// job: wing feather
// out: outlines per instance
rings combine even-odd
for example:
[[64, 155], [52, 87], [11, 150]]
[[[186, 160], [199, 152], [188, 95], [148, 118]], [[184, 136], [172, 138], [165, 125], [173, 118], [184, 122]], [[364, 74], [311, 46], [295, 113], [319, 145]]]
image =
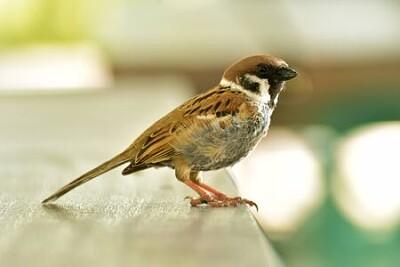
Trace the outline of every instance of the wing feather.
[[194, 136], [186, 133], [191, 132], [204, 127], [210, 127], [211, 124], [218, 125], [223, 131], [229, 125], [232, 117], [239, 113], [243, 116], [250, 116], [256, 111], [245, 100], [242, 93], [228, 89], [218, 87], [197, 96], [187, 101], [158, 121], [145, 132], [138, 141], [139, 148], [136, 154], [134, 164], [137, 165], [150, 165], [161, 164], [164, 162], [170, 162], [175, 157], [179, 155], [175, 148], [177, 142], [189, 142], [192, 140], [180, 140], [186, 136]]

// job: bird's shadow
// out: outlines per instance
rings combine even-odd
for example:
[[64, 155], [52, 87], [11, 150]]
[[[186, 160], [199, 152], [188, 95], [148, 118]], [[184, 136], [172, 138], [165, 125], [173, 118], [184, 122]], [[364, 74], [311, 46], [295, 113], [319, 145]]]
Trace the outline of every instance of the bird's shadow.
[[64, 205], [60, 205], [52, 203], [48, 203], [46, 204], [42, 204], [42, 207], [45, 212], [50, 215], [57, 219], [62, 220], [74, 222], [79, 221], [81, 216], [78, 211], [80, 210], [75, 207], [67, 205], [67, 206]]

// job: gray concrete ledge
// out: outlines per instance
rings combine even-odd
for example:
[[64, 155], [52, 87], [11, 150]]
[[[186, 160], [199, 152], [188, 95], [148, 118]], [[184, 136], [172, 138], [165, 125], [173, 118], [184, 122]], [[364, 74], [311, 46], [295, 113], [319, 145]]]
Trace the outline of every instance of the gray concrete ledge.
[[[174, 178], [174, 173], [168, 169], [149, 170], [127, 177], [120, 176], [121, 168], [104, 175], [71, 192], [53, 204], [46, 206], [40, 204], [41, 200], [60, 186], [120, 151], [154, 119], [180, 102], [179, 96], [157, 105], [157, 111], [151, 108], [150, 97], [144, 96], [139, 100], [137, 91], [116, 91], [110, 92], [45, 96], [0, 96], [0, 146], [0, 266], [222, 266], [281, 266], [279, 260], [247, 207], [225, 208], [191, 207], [184, 197], [193, 193]], [[222, 171], [206, 173], [206, 181], [232, 195], [236, 194], [236, 189], [228, 172]]]

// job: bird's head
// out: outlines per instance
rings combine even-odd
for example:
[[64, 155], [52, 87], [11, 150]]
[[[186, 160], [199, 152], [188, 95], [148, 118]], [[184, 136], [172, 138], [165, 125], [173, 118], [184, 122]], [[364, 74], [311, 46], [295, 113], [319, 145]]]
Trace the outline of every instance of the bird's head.
[[250, 56], [240, 60], [230, 66], [224, 73], [220, 83], [221, 87], [230, 87], [233, 89], [240, 90], [254, 98], [267, 102], [271, 107], [275, 107], [277, 100], [279, 94], [283, 88], [285, 81], [289, 80], [297, 76], [298, 74], [294, 69], [289, 68], [287, 63], [281, 59], [278, 58], [271, 55], [256, 55], [254, 56]]

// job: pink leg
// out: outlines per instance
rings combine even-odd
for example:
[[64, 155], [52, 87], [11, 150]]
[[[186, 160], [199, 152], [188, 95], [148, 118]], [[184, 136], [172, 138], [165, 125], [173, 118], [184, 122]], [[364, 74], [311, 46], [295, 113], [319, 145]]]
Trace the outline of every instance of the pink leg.
[[221, 200], [225, 200], [230, 198], [227, 195], [220, 191], [206, 184], [201, 182], [197, 182], [197, 185], [211, 193], [218, 199]]
[[[201, 196], [197, 198], [188, 197], [192, 206], [198, 206], [196, 205], [206, 204], [212, 207], [226, 207], [233, 206], [235, 207], [241, 204], [246, 204], [250, 206], [254, 206], [258, 212], [258, 207], [256, 203], [250, 200], [244, 198], [238, 197], [229, 197], [222, 192], [206, 184], [201, 182], [200, 172], [196, 171], [192, 171], [191, 173], [189, 169], [180, 168], [176, 171], [178, 179], [181, 178], [180, 180], [182, 181], [193, 190]], [[189, 172], [190, 179], [183, 179], [187, 177], [187, 172]]]
[[207, 204], [214, 207], [225, 207], [229, 206], [228, 203], [215, 199], [211, 194], [192, 181], [190, 180], [184, 181], [184, 183], [200, 195], [200, 198], [186, 197], [186, 199], [190, 199], [190, 204], [193, 206], [197, 206], [203, 204]]
[[204, 183], [200, 182], [198, 182], [198, 185], [211, 193], [219, 200], [224, 201], [228, 203], [228, 206], [236, 206], [243, 203], [248, 205], [251, 206], [249, 207], [254, 206], [258, 212], [258, 205], [254, 202], [245, 198], [237, 197], [228, 197], [227, 195], [220, 191]]
[[[206, 202], [208, 201], [212, 201], [213, 199], [213, 197], [206, 191], [198, 185], [192, 181], [190, 180], [185, 180], [184, 183], [200, 195], [201, 199], [205, 200]], [[201, 204], [200, 202], [199, 204]]]
[[[194, 206], [207, 203], [209, 205], [215, 207], [224, 207], [233, 206], [235, 207], [241, 204], [246, 204], [250, 206], [254, 206], [258, 212], [258, 207], [256, 203], [252, 201], [245, 198], [237, 197], [229, 197], [225, 194], [218, 190], [204, 183], [200, 182], [195, 182], [197, 183], [191, 182], [190, 186], [187, 182], [184, 183], [200, 194], [201, 198], [191, 198], [191, 205]], [[205, 192], [207, 191], [210, 192], [215, 198], [211, 197], [209, 193]], [[207, 197], [205, 197], [204, 193], [200, 193], [201, 191], [207, 193]], [[196, 187], [197, 191], [193, 188]]]
[[184, 183], [200, 195], [201, 196], [197, 198], [189, 197], [185, 197], [189, 199], [190, 199], [190, 204], [194, 207], [202, 204], [206, 204], [213, 207], [225, 207], [234, 206], [236, 207], [239, 203], [234, 201], [230, 201], [220, 200], [210, 195], [210, 193], [205, 190], [200, 186], [194, 182], [190, 180], [184, 181]]

